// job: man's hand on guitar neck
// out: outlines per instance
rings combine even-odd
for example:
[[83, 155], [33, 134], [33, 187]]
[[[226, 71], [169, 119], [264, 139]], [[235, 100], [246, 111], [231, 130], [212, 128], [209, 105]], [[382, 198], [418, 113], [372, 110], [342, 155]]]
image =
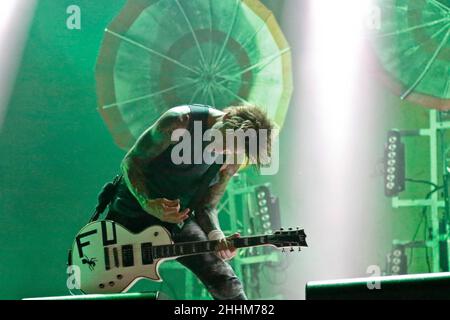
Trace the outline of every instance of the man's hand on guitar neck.
[[228, 237], [225, 237], [222, 231], [215, 229], [217, 230], [212, 230], [208, 235], [208, 239], [211, 240], [219, 240], [219, 242], [215, 249], [216, 253], [217, 256], [222, 259], [226, 261], [231, 259], [235, 256], [237, 252], [237, 248], [233, 247], [229, 241], [229, 240], [241, 237], [239, 233], [236, 233]]

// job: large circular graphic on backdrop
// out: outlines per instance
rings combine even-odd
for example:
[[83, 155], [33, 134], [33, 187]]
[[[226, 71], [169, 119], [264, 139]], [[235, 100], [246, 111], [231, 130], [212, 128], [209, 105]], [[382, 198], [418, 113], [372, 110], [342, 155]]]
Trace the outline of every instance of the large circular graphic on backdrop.
[[106, 29], [96, 68], [98, 108], [118, 146], [126, 150], [131, 147], [139, 135], [165, 111], [177, 105], [192, 104], [208, 104], [219, 109], [238, 104], [253, 104], [263, 108], [278, 126], [282, 127], [292, 93], [292, 76], [290, 48], [273, 14], [257, 0], [130, 0]]
[[375, 46], [378, 59], [380, 63], [382, 78], [400, 97], [430, 108], [445, 110], [450, 109], [450, 0], [376, 0], [377, 6], [380, 11], [380, 28], [375, 35], [376, 42]]

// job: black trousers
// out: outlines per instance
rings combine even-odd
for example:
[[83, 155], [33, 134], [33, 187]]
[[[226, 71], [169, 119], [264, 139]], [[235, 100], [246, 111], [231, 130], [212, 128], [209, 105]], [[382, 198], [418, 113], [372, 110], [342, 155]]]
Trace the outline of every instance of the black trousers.
[[[190, 270], [200, 279], [214, 299], [219, 300], [242, 300], [247, 299], [242, 284], [229, 264], [213, 253], [202, 254], [180, 257], [176, 259]], [[176, 231], [172, 232], [172, 238], [175, 243], [180, 242], [199, 241], [208, 240], [205, 233], [193, 218], [184, 224], [182, 228]], [[160, 224], [167, 227], [167, 224], [161, 223], [147, 223], [144, 228], [141, 223], [138, 230], [135, 222], [141, 220], [136, 215], [136, 221], [116, 211], [110, 210], [106, 217], [109, 220], [115, 221], [134, 232], [138, 232], [153, 224]]]
[[[229, 264], [213, 253], [207, 253], [205, 254], [188, 256], [177, 258], [177, 260], [193, 272], [203, 283], [214, 299], [223, 300], [236, 300], [247, 299], [240, 281]], [[199, 241], [208, 240], [206, 235], [193, 218], [185, 224], [182, 229], [173, 236], [173, 242]]]

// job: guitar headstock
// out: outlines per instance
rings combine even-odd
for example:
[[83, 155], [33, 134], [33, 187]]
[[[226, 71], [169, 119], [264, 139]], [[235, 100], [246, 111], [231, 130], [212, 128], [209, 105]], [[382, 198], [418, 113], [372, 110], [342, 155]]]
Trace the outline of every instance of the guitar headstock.
[[301, 247], [307, 247], [306, 239], [306, 235], [303, 229], [297, 227], [296, 229], [290, 228], [285, 231], [282, 227], [280, 230], [276, 231], [271, 235], [270, 235], [268, 239], [270, 244], [278, 248], [285, 248], [291, 248], [291, 251], [294, 251], [293, 247], [298, 247], [299, 252]]

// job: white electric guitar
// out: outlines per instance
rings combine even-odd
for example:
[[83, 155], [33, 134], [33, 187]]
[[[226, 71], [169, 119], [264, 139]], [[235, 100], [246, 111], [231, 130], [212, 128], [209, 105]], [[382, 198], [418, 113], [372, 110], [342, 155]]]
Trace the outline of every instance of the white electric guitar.
[[[142, 278], [146, 278], [156, 281], [162, 281], [158, 271], [160, 263], [168, 259], [172, 259], [182, 256], [200, 254], [214, 251], [218, 240], [180, 243], [174, 244], [167, 229], [160, 226], [152, 226], [138, 234], [132, 233], [117, 223], [107, 220], [88, 223], [76, 236], [69, 258], [69, 264], [76, 268], [79, 289], [86, 294], [101, 293], [114, 293], [125, 292], [137, 281]], [[229, 240], [234, 247], [239, 248], [270, 245], [278, 248], [295, 247], [307, 246], [305, 234], [303, 230], [289, 228], [286, 232], [282, 229], [270, 235], [264, 235], [244, 237]]]

